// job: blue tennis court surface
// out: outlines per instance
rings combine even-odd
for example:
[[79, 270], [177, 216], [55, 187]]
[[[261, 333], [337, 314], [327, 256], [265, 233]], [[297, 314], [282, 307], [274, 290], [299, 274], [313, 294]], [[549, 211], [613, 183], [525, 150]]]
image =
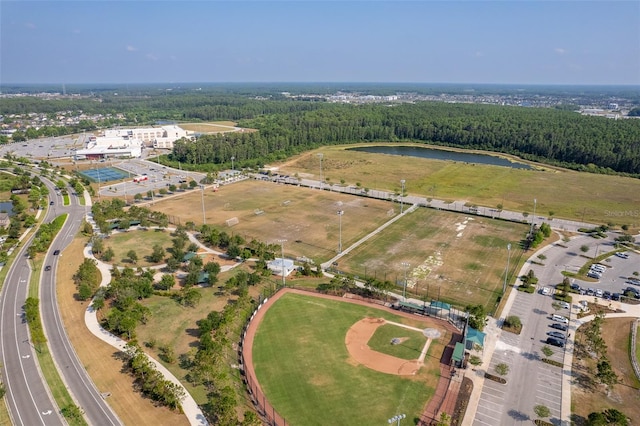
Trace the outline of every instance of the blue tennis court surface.
[[107, 182], [124, 179], [129, 177], [131, 175], [129, 173], [112, 167], [105, 167], [107, 168], [91, 169], [80, 172], [79, 174], [94, 182]]

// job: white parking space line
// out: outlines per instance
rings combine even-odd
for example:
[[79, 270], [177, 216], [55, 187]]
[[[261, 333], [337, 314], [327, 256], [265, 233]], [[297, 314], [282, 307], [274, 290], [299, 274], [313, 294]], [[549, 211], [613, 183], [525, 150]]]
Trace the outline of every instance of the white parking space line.
[[499, 409], [492, 408], [486, 405], [484, 405], [480, 406], [478, 410], [482, 409], [483, 410], [487, 410], [499, 413], [501, 414], [502, 412], [502, 404], [498, 404], [491, 401], [489, 401], [481, 397], [479, 401], [484, 402], [490, 404], [498, 405], [499, 407], [498, 406]]
[[[498, 423], [488, 423], [481, 420], [477, 418], [475, 419], [474, 420], [474, 424], [479, 424], [491, 426], [494, 426]], [[496, 419], [494, 420], [498, 420], [500, 419]]]

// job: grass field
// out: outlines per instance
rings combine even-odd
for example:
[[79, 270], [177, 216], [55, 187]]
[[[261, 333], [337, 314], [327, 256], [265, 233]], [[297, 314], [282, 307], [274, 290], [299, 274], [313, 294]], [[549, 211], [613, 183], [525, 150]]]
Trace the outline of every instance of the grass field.
[[[109, 238], [104, 240], [104, 249], [111, 248], [114, 252], [114, 256], [112, 263], [137, 267], [144, 267], [156, 264], [149, 262], [148, 258], [152, 253], [154, 244], [161, 244], [166, 249], [172, 246], [171, 236], [169, 232], [165, 232], [154, 230], [132, 230], [134, 231], [120, 232], [113, 233]], [[133, 266], [126, 255], [131, 250], [135, 250], [138, 257], [137, 263]], [[164, 258], [168, 257], [169, 253], [167, 251]]]
[[[640, 388], [640, 382], [636, 377], [630, 360], [630, 334], [634, 318], [611, 318], [604, 321], [601, 333], [607, 346], [607, 353], [613, 369], [620, 379], [610, 392], [606, 392], [604, 388], [591, 382], [594, 378], [598, 359], [590, 358], [577, 359], [574, 355], [573, 369], [576, 380], [572, 384], [572, 415], [576, 425], [584, 425], [586, 419], [591, 412], [600, 411], [610, 408], [614, 408], [622, 412], [631, 419], [629, 424], [634, 425], [639, 424], [640, 418], [639, 392]], [[584, 327], [581, 327], [576, 335], [576, 339], [583, 339]]]
[[202, 133], [216, 133], [234, 131], [228, 127], [235, 127], [236, 123], [229, 121], [218, 121], [220, 122], [200, 123], [180, 123], [178, 126], [185, 130], [190, 131]]
[[[373, 350], [399, 358], [410, 360], [418, 359], [428, 339], [419, 331], [403, 328], [393, 324], [384, 324], [377, 328], [374, 334], [367, 344]], [[390, 341], [395, 338], [402, 339], [401, 343], [391, 345]]]
[[640, 218], [636, 194], [640, 193], [640, 179], [583, 173], [540, 165], [540, 170], [520, 170], [503, 167], [467, 164], [458, 162], [432, 160], [403, 156], [364, 153], [346, 150], [351, 146], [326, 146], [319, 150], [307, 152], [280, 164], [270, 164], [286, 174], [318, 179], [319, 173], [318, 151], [323, 153], [322, 168], [324, 177], [335, 183], [343, 179], [349, 184], [361, 183], [362, 187], [385, 190], [400, 190], [400, 179], [406, 180], [406, 189], [409, 194], [452, 201], [463, 200], [481, 206], [494, 208], [501, 203], [506, 210], [533, 212], [533, 200], [537, 199], [537, 215], [546, 216], [553, 210], [555, 216], [575, 220], [583, 220], [599, 224], [611, 222], [618, 225], [627, 224], [640, 229]]
[[286, 294], [267, 311], [254, 339], [253, 358], [257, 377], [269, 401], [282, 416], [292, 425], [323, 425], [328, 423], [343, 425], [386, 424], [388, 419], [398, 413], [406, 413], [409, 423], [419, 417], [425, 404], [433, 395], [439, 375], [439, 357], [443, 349], [442, 342], [447, 342], [450, 336], [445, 335], [433, 343], [431, 351], [434, 355], [426, 358], [425, 365], [416, 376], [398, 376], [381, 373], [351, 362], [345, 344], [346, 332], [354, 323], [367, 316], [383, 317], [396, 322], [405, 322], [404, 318], [374, 308], [302, 295]]
[[[527, 225], [428, 209], [418, 209], [390, 226], [340, 259], [338, 269], [362, 277], [373, 277], [402, 285], [404, 281], [403, 261], [409, 264], [407, 291], [411, 296], [443, 299], [461, 306], [479, 303], [491, 310], [504, 280], [508, 243], [512, 244], [510, 271], [517, 271], [524, 260], [517, 244], [527, 230]], [[249, 240], [254, 238], [274, 244], [281, 238], [288, 240], [284, 243], [285, 256], [305, 256], [322, 263], [336, 254], [339, 235], [338, 208], [345, 212], [342, 218], [342, 241], [345, 248], [371, 232], [390, 219], [388, 212], [394, 207], [390, 202], [310, 189], [258, 181], [244, 181], [204, 195], [209, 224], [214, 223], [233, 233], [238, 233]], [[182, 224], [191, 221], [198, 222], [201, 214], [201, 193], [197, 192], [156, 203], [153, 208], [173, 216], [180, 216]], [[225, 220], [236, 216], [240, 222], [232, 227], [225, 227]], [[263, 214], [255, 215], [255, 209], [263, 210]]]
[[109, 404], [116, 412], [125, 425], [189, 425], [186, 417], [162, 407], [156, 407], [153, 402], [135, 391], [132, 377], [121, 371], [123, 362], [116, 358], [117, 350], [95, 337], [85, 326], [84, 317], [87, 306], [86, 302], [78, 302], [74, 297], [76, 290], [72, 277], [83, 260], [82, 251], [87, 238], [78, 237], [64, 250], [64, 256], [60, 258], [56, 272], [57, 282], [57, 295], [60, 313], [64, 322], [66, 331], [82, 363], [100, 392], [108, 392], [112, 394], [107, 400]]
[[490, 308], [502, 289], [507, 257], [507, 244], [512, 243], [510, 271], [518, 271], [525, 259], [522, 251], [518, 247], [518, 242], [524, 235], [527, 229], [526, 225], [429, 209], [419, 209], [388, 227], [382, 232], [348, 254], [340, 260], [339, 269], [363, 277], [373, 277], [380, 280], [389, 280], [401, 286], [405, 285], [403, 261], [407, 263], [407, 295], [412, 297], [443, 300], [462, 305], [478, 303]]
[[[248, 240], [256, 238], [269, 243], [276, 243], [280, 239], [287, 239], [284, 248], [286, 255], [304, 256], [318, 260], [326, 260], [335, 255], [338, 248], [340, 222], [336, 212], [341, 209], [345, 212], [342, 218], [342, 240], [345, 248], [390, 219], [387, 213], [393, 206], [388, 202], [322, 191], [250, 180], [223, 187], [217, 192], [207, 191], [204, 196], [204, 202], [207, 214], [207, 223], [222, 226], [227, 232], [241, 235]], [[202, 223], [201, 191], [198, 191], [156, 203], [152, 208], [177, 218], [184, 224], [188, 221]], [[226, 219], [239, 218], [239, 223], [232, 227], [226, 227]]]

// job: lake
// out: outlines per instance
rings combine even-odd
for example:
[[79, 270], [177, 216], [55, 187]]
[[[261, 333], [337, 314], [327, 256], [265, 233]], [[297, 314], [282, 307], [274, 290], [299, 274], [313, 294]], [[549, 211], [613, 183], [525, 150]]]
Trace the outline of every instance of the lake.
[[367, 147], [360, 147], [348, 148], [348, 150], [371, 153], [418, 157], [439, 160], [446, 160], [466, 163], [470, 163], [490, 165], [508, 167], [518, 169], [533, 169], [528, 165], [523, 163], [513, 162], [507, 159], [495, 156], [483, 154], [435, 149], [426, 147], [406, 146], [369, 146]]

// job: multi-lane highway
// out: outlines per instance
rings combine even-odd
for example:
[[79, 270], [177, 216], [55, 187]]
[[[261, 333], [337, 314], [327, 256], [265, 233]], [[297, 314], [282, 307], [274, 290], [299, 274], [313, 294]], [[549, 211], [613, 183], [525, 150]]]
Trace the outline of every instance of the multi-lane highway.
[[[121, 423], [104, 399], [91, 380], [76, 354], [67, 336], [59, 311], [56, 294], [56, 269], [61, 257], [65, 256], [64, 247], [69, 245], [78, 231], [85, 216], [85, 207], [81, 205], [77, 196], [72, 195], [70, 207], [60, 205], [56, 207], [58, 214], [65, 213], [69, 215], [63, 227], [54, 240], [45, 258], [44, 265], [51, 265], [51, 271], [44, 271], [40, 285], [41, 312], [44, 326], [53, 358], [66, 384], [77, 403], [83, 411], [88, 422], [93, 425], [120, 425]], [[61, 250], [60, 255], [54, 255], [55, 250]], [[56, 197], [56, 202], [60, 202], [62, 197]], [[54, 188], [50, 188], [52, 195]]]
[[[14, 423], [22, 425], [54, 425], [63, 424], [58, 408], [50, 396], [46, 385], [40, 375], [34, 354], [28, 338], [27, 325], [23, 320], [23, 307], [27, 294], [30, 270], [26, 257], [26, 250], [31, 241], [27, 241], [21, 248], [17, 258], [10, 270], [3, 289], [1, 302], [2, 310], [0, 329], [0, 345], [9, 409]], [[89, 423], [93, 425], [120, 425], [121, 423], [95, 386], [81, 364], [66, 334], [57, 304], [56, 293], [56, 270], [60, 257], [64, 255], [64, 248], [70, 243], [80, 227], [85, 214], [85, 207], [81, 205], [77, 196], [71, 196], [71, 205], [65, 207], [62, 203], [62, 197], [56, 194], [53, 184], [47, 182], [55, 208], [50, 209], [43, 221], [50, 222], [56, 214], [68, 213], [68, 219], [53, 242], [42, 264], [51, 266], [51, 270], [42, 272], [40, 291], [40, 301], [42, 320], [51, 353], [67, 387]], [[53, 254], [56, 249], [62, 252], [58, 255]]]
[[[19, 248], [15, 261], [10, 267], [2, 289], [0, 304], [1, 308], [0, 325], [0, 349], [7, 404], [14, 424], [21, 425], [63, 425], [58, 408], [50, 394], [47, 386], [40, 374], [34, 349], [30, 342], [27, 323], [25, 319], [23, 306], [28, 294], [28, 289], [31, 272], [27, 257], [27, 249], [31, 241], [31, 237]], [[47, 214], [45, 221], [49, 221], [52, 214]]]

